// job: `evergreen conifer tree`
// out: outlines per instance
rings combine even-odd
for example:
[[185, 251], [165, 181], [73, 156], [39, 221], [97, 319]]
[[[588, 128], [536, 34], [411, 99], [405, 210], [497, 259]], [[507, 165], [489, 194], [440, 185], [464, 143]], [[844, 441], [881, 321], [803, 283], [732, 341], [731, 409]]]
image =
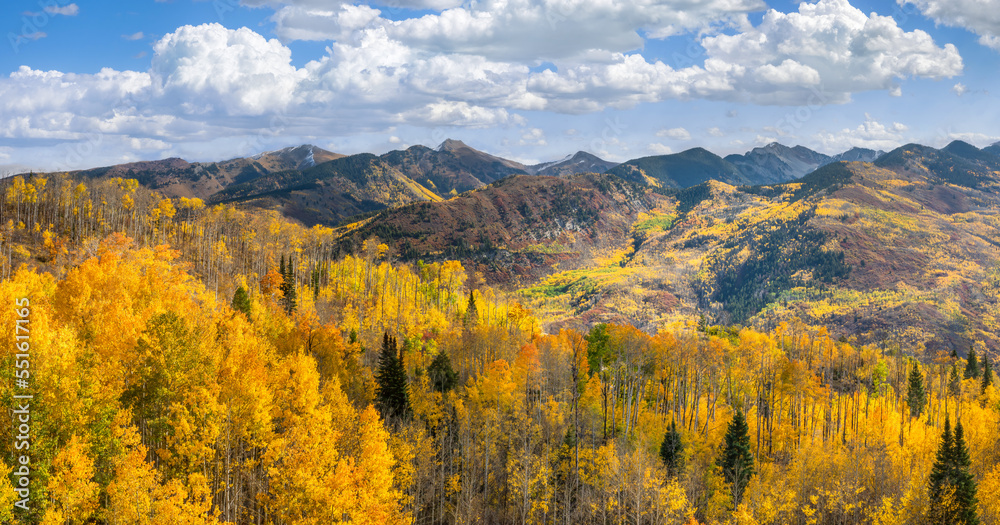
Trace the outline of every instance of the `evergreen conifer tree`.
[[282, 304], [287, 314], [291, 315], [295, 310], [297, 306], [297, 300], [295, 288], [295, 282], [294, 265], [290, 257], [286, 265], [284, 256], [282, 256], [281, 263], [281, 268], [282, 282], [280, 286], [283, 295], [282, 300]]
[[740, 504], [746, 487], [751, 477], [755, 474], [754, 465], [754, 459], [752, 455], [749, 434], [749, 428], [742, 412], [738, 409], [727, 429], [722, 453], [716, 462], [721, 469], [726, 482], [730, 484], [734, 508]]
[[951, 369], [948, 386], [948, 390], [950, 395], [958, 398], [961, 394], [961, 380], [958, 373], [957, 369], [957, 365], [953, 363]]
[[314, 301], [318, 297], [320, 289], [320, 281], [321, 273], [318, 266], [313, 269], [311, 276], [311, 281], [313, 296]]
[[683, 446], [680, 435], [677, 430], [675, 422], [672, 420], [670, 429], [666, 433], [660, 447], [660, 456], [666, 467], [669, 475], [673, 477], [678, 475], [683, 469], [683, 458], [682, 456]]
[[978, 525], [976, 487], [974, 479], [969, 470], [971, 462], [965, 442], [961, 421], [956, 425], [954, 437], [951, 432], [949, 420], [946, 418], [942, 440], [929, 479], [929, 522], [935, 525]]
[[477, 325], [479, 318], [475, 299], [474, 290], [470, 290], [464, 321], [465, 327], [471, 327]]
[[386, 422], [395, 422], [409, 417], [411, 413], [408, 390], [406, 371], [402, 360], [401, 351], [397, 349], [396, 339], [384, 333], [382, 349], [379, 358], [378, 368], [376, 376], [376, 407]]
[[959, 511], [957, 523], [963, 525], [978, 525], [979, 521], [977, 515], [977, 487], [973, 476], [970, 471], [971, 461], [968, 449], [965, 443], [963, 428], [960, 420], [956, 426], [954, 435], [953, 456], [953, 462], [955, 470], [955, 480], [956, 484], [955, 497]]
[[922, 413], [927, 401], [927, 394], [924, 386], [923, 377], [916, 362], [914, 363], [908, 378], [908, 385], [907, 404], [909, 407], [911, 417], [919, 417]]
[[952, 485], [952, 457], [954, 453], [954, 447], [949, 418], [946, 417], [941, 441], [931, 473], [928, 480], [929, 488], [929, 511], [928, 520], [935, 525], [951, 524], [954, 511], [950, 502], [954, 497], [954, 489]]
[[250, 319], [252, 308], [249, 296], [245, 287], [241, 286], [240, 285], [234, 293], [231, 305], [234, 310], [243, 313], [249, 321]]
[[457, 374], [452, 367], [450, 359], [446, 351], [441, 350], [435, 357], [428, 368], [428, 372], [432, 387], [437, 391], [444, 393], [450, 391], [457, 385], [458, 379]]
[[973, 347], [970, 347], [968, 355], [967, 362], [964, 373], [964, 379], [977, 378], [979, 377], [979, 367], [976, 353]]
[[982, 362], [983, 362], [983, 371], [981, 383], [981, 393], [984, 394], [986, 393], [988, 387], [992, 384], [993, 380], [993, 376], [990, 363], [987, 357], [984, 355]]

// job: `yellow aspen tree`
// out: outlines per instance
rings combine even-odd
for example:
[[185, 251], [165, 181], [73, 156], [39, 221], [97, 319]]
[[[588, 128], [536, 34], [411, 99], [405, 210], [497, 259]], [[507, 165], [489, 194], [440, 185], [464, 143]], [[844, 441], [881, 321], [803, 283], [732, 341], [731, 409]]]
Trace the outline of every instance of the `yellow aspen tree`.
[[52, 463], [53, 474], [48, 483], [47, 488], [51, 503], [45, 514], [42, 523], [46, 525], [65, 524], [73, 525], [85, 523], [93, 517], [98, 508], [98, 499], [99, 485], [93, 481], [94, 471], [93, 461], [87, 453], [87, 444], [74, 434], [66, 446], [59, 451]]

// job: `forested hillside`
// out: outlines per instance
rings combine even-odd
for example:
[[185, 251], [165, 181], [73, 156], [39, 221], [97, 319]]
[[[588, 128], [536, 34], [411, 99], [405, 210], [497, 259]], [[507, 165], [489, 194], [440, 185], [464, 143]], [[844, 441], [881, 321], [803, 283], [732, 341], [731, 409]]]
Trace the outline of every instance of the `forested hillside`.
[[[0, 324], [4, 324], [0, 393], [9, 408], [27, 391], [31, 398], [30, 510], [15, 508], [18, 460], [13, 411], [4, 412], [0, 520], [13, 523], [733, 523], [952, 523], [971, 513], [984, 523], [1000, 523], [999, 399], [986, 344], [953, 352], [904, 339], [866, 341], [831, 335], [818, 304], [839, 305], [807, 294], [857, 291], [848, 279], [875, 278], [847, 246], [867, 235], [870, 248], [893, 239], [943, 236], [927, 257], [946, 265], [976, 250], [972, 235], [992, 227], [985, 213], [953, 212], [957, 202], [988, 198], [981, 190], [944, 182], [898, 182], [899, 172], [862, 164], [838, 165], [792, 186], [748, 191], [714, 183], [640, 205], [615, 220], [628, 221], [628, 245], [586, 276], [598, 292], [625, 273], [628, 286], [647, 286], [638, 264], [679, 243], [672, 266], [698, 251], [700, 281], [720, 286], [697, 291], [708, 312], [730, 312], [724, 327], [696, 315], [659, 320], [642, 331], [625, 323], [562, 322], [567, 328], [543, 330], [567, 293], [594, 300], [568, 276], [557, 274], [524, 294], [487, 283], [486, 276], [443, 254], [412, 260], [370, 230], [343, 249], [344, 231], [297, 225], [276, 214], [161, 196], [126, 178], [17, 177], [4, 183]], [[601, 178], [590, 178], [562, 194], [570, 212], [612, 202], [632, 189], [600, 187]], [[16, 319], [30, 319], [30, 364], [27, 389], [15, 382], [17, 348]], [[770, 279], [759, 283], [724, 277], [775, 260], [783, 263]], [[963, 266], [947, 276], [906, 274], [962, 284], [980, 275]], [[752, 314], [774, 321], [754, 329], [731, 326]], [[649, 312], [669, 309], [669, 282], [655, 292], [665, 306], [646, 303]], [[903, 212], [924, 205], [919, 229]], [[906, 261], [894, 255], [877, 264], [903, 265]], [[28, 313], [14, 307], [26, 298]]]

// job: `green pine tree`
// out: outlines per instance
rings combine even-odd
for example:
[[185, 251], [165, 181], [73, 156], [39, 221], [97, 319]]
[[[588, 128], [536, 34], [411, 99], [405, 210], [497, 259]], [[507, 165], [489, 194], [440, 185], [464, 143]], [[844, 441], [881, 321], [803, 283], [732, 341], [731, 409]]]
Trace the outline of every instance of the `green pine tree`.
[[754, 474], [754, 460], [751, 449], [748, 425], [741, 411], [737, 410], [727, 429], [723, 448], [720, 457], [715, 461], [721, 469], [725, 481], [730, 484], [734, 508], [740, 504], [747, 485]]
[[929, 487], [929, 522], [934, 525], [978, 525], [976, 487], [973, 475], [969, 471], [971, 463], [961, 422], [956, 425], [954, 437], [951, 432], [949, 420], [946, 418], [942, 440], [928, 481]]
[[320, 288], [320, 280], [321, 274], [318, 266], [313, 269], [311, 276], [311, 283], [313, 295], [313, 300], [317, 299], [319, 294]]
[[678, 476], [683, 469], [683, 458], [682, 456], [683, 446], [680, 435], [677, 430], [675, 422], [671, 421], [671, 428], [666, 432], [660, 447], [660, 456], [667, 469], [668, 475], [673, 477]]
[[282, 256], [280, 269], [282, 277], [282, 281], [280, 288], [282, 295], [281, 303], [287, 314], [291, 315], [295, 310], [297, 306], [297, 299], [295, 287], [295, 280], [294, 265], [290, 257], [286, 265], [284, 256]]
[[924, 385], [923, 377], [920, 371], [917, 363], [914, 363], [908, 378], [908, 385], [907, 404], [909, 407], [911, 417], [919, 418], [923, 411], [927, 401], [927, 394]]
[[428, 373], [432, 386], [436, 391], [444, 393], [449, 391], [457, 386], [458, 378], [457, 373], [453, 370], [449, 356], [443, 349], [435, 357], [428, 368]]
[[977, 378], [979, 377], [979, 367], [976, 353], [973, 347], [970, 347], [968, 355], [967, 362], [964, 373], [964, 379]]
[[981, 385], [981, 393], [984, 394], [986, 393], [988, 387], [992, 384], [993, 380], [993, 376], [990, 363], [987, 357], [984, 355], [982, 362], [983, 362], [983, 371]]
[[955, 427], [953, 450], [953, 462], [955, 470], [955, 480], [956, 488], [955, 495], [959, 510], [958, 519], [956, 523], [964, 525], [978, 525], [979, 521], [977, 515], [977, 489], [974, 477], [970, 472], [971, 460], [964, 439], [964, 434], [962, 425], [960, 420]]
[[467, 327], [475, 326], [479, 322], [478, 310], [475, 299], [474, 290], [470, 290], [464, 321], [464, 325]]
[[407, 378], [401, 352], [397, 347], [396, 339], [385, 332], [383, 340], [382, 350], [379, 357], [378, 369], [376, 375], [376, 407], [386, 422], [394, 422], [409, 418], [411, 411], [409, 400]]
[[245, 287], [241, 286], [240, 285], [234, 293], [231, 305], [234, 311], [242, 312], [249, 321], [250, 319], [252, 308], [250, 298]]
[[957, 369], [957, 365], [953, 363], [951, 367], [948, 386], [948, 390], [950, 395], [954, 397], [958, 397], [961, 396], [961, 380], [958, 373]]
[[942, 525], [954, 523], [954, 509], [944, 501], [954, 496], [954, 491], [952, 475], [954, 448], [949, 418], [946, 417], [941, 441], [931, 473], [928, 480], [929, 488], [929, 511], [928, 520], [935, 525]]

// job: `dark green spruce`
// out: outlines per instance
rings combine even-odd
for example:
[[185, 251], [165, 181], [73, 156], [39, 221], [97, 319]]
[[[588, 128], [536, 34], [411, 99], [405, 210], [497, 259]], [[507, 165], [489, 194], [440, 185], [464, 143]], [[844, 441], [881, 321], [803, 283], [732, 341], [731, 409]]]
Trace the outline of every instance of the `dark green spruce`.
[[975, 481], [969, 470], [971, 462], [965, 442], [961, 422], [957, 423], [953, 437], [950, 427], [950, 421], [946, 418], [942, 440], [928, 481], [929, 487], [929, 504], [928, 521], [933, 525], [978, 525], [976, 489]]
[[450, 359], [446, 351], [441, 350], [435, 357], [428, 368], [428, 374], [433, 388], [439, 392], [444, 393], [454, 389], [458, 382], [458, 378], [457, 374], [452, 367]]
[[918, 364], [914, 362], [908, 378], [908, 383], [907, 404], [909, 407], [911, 417], [919, 418], [923, 411], [927, 401], [927, 394], [924, 385], [923, 375], [920, 372]]
[[956, 397], [961, 396], [961, 379], [957, 369], [957, 365], [953, 363], [951, 368], [948, 385], [948, 391], [951, 396]]
[[280, 270], [282, 278], [282, 282], [280, 288], [282, 295], [281, 303], [287, 314], [291, 315], [295, 310], [297, 306], [297, 299], [295, 287], [295, 278], [294, 263], [290, 257], [286, 265], [284, 256], [282, 256]]
[[683, 445], [681, 437], [676, 428], [676, 424], [672, 420], [670, 429], [666, 432], [663, 440], [661, 444], [659, 454], [667, 470], [669, 476], [674, 477], [678, 476], [683, 469]]
[[740, 504], [746, 488], [751, 478], [755, 473], [748, 426], [745, 418], [741, 411], [737, 410], [727, 429], [721, 454], [716, 463], [721, 468], [724, 479], [730, 485], [734, 508]]
[[249, 321], [250, 319], [252, 308], [249, 294], [244, 286], [239, 286], [234, 293], [231, 305], [234, 311], [240, 312], [244, 314]]
[[407, 377], [401, 353], [397, 346], [396, 339], [384, 333], [382, 349], [379, 357], [378, 368], [376, 375], [376, 407], [384, 420], [392, 423], [410, 418], [411, 410], [409, 399]]
[[463, 323], [467, 327], [472, 327], [477, 325], [479, 320], [478, 310], [475, 299], [474, 290], [470, 289], [467, 306]]
[[993, 382], [993, 375], [990, 363], [987, 357], [984, 355], [982, 362], [983, 362], [983, 370], [981, 384], [981, 393], [985, 394], [988, 388]]
[[964, 379], [977, 378], [979, 377], [979, 366], [976, 353], [973, 347], [970, 347], [967, 359], [967, 362], [964, 373]]

